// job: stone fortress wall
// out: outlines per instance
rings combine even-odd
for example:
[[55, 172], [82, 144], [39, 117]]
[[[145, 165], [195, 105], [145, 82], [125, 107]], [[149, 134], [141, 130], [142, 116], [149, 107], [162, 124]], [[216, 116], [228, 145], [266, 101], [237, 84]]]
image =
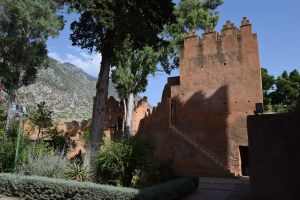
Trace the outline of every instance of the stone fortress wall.
[[[228, 20], [219, 34], [210, 28], [200, 37], [191, 32], [184, 42], [180, 56], [180, 76], [168, 78], [162, 96], [161, 102], [151, 112], [146, 98], [141, 99], [136, 105], [133, 113], [132, 126], [133, 135], [149, 135], [156, 141], [156, 155], [162, 160], [172, 159], [178, 171], [184, 173], [193, 173], [203, 176], [217, 176], [221, 177], [243, 175], [242, 171], [249, 170], [243, 164], [242, 148], [248, 146], [247, 127], [247, 115], [253, 115], [257, 104], [262, 103], [263, 99], [257, 37], [252, 31], [252, 26], [247, 18], [243, 18], [241, 25], [238, 29]], [[107, 104], [104, 133], [107, 138], [114, 140], [121, 138], [122, 134], [122, 126], [124, 109], [122, 103], [109, 96]], [[78, 145], [70, 153], [69, 157], [75, 156], [79, 151], [85, 153], [84, 144], [80, 140], [80, 136], [85, 128], [74, 121], [68, 125], [61, 122], [58, 127], [77, 141]]]
[[253, 115], [257, 104], [263, 101], [261, 76], [260, 69], [257, 36], [252, 31], [252, 26], [247, 18], [243, 18], [240, 28], [236, 28], [230, 21], [226, 23], [219, 34], [210, 28], [200, 37], [191, 32], [185, 40], [180, 55], [180, 77], [170, 77], [163, 91], [162, 99], [151, 115], [142, 120], [139, 134], [150, 134], [157, 142], [157, 155], [162, 159], [173, 159], [179, 171], [208, 176], [231, 176], [242, 175], [240, 147], [248, 145], [246, 120], [248, 115]]
[[[119, 140], [122, 138], [123, 130], [122, 126], [123, 122], [124, 111], [123, 104], [111, 96], [108, 98], [107, 103], [106, 113], [104, 125], [104, 134], [106, 139], [111, 140]], [[68, 157], [71, 158], [75, 156], [80, 152], [81, 154], [85, 154], [85, 147], [84, 140], [83, 142], [81, 136], [88, 128], [89, 123], [87, 120], [79, 121], [73, 121], [69, 122], [62, 120], [56, 124], [57, 129], [71, 138], [75, 142], [76, 146], [68, 152]], [[147, 113], [150, 113], [149, 105], [146, 96], [137, 102], [133, 112], [132, 121], [132, 134], [134, 135], [137, 133], [140, 122], [142, 118], [144, 118]], [[23, 131], [25, 134], [29, 134], [32, 140], [37, 140], [38, 132], [37, 128], [33, 128], [28, 120], [24, 125]]]

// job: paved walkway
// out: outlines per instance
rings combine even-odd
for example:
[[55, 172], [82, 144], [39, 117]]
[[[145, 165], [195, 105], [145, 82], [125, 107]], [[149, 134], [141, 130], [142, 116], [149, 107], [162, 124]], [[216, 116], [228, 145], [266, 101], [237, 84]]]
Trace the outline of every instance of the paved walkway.
[[226, 178], [214, 178], [200, 177], [200, 183], [198, 189], [192, 194], [186, 197], [184, 200], [249, 200], [249, 179], [243, 177], [238, 179]]

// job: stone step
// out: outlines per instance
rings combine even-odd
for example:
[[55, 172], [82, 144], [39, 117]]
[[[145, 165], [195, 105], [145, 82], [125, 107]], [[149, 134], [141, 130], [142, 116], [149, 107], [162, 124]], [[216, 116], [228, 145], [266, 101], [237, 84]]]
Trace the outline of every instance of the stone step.
[[181, 130], [177, 128], [172, 125], [171, 124], [171, 128], [175, 134], [179, 135], [181, 137], [185, 140], [195, 148], [215, 163], [216, 165], [225, 170], [226, 173], [231, 177], [235, 177], [235, 173], [231, 172], [232, 171], [228, 169], [226, 164], [218, 158], [219, 157], [212, 152], [206, 149], [205, 147], [201, 146], [195, 142], [195, 141], [190, 138]]

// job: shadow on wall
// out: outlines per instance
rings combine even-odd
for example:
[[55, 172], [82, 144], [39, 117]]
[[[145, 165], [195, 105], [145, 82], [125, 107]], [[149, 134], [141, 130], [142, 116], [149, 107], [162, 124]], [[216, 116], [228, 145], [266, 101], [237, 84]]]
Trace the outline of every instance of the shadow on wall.
[[[190, 94], [189, 92], [179, 93], [170, 99], [169, 97], [163, 97], [160, 106], [151, 114], [143, 119], [140, 125], [138, 135], [151, 135], [154, 139], [156, 143], [156, 154], [159, 158], [164, 160], [172, 158], [176, 167], [179, 171], [199, 174], [204, 175], [213, 175], [213, 171], [222, 176], [228, 165], [228, 148], [227, 120], [229, 112], [228, 90], [228, 86], [222, 86], [214, 92], [211, 96], [207, 97], [200, 91], [196, 92], [188, 98], [184, 97]], [[169, 116], [169, 124], [164, 124], [158, 115]], [[213, 156], [209, 156], [194, 145], [197, 145]], [[222, 163], [223, 167], [218, 166], [214, 160], [215, 159]], [[175, 133], [174, 129], [179, 130], [185, 137]], [[166, 111], [169, 111], [168, 115], [164, 115]]]

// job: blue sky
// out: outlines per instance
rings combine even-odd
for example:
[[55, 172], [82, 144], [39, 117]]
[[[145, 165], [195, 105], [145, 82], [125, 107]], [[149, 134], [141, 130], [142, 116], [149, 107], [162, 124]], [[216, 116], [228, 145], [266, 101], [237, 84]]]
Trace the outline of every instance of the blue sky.
[[[220, 20], [215, 30], [219, 31], [228, 19], [239, 27], [241, 19], [245, 16], [249, 18], [253, 25], [253, 31], [257, 33], [259, 42], [260, 62], [261, 66], [267, 68], [270, 74], [277, 76], [281, 74], [283, 70], [292, 71], [294, 68], [300, 70], [300, 11], [299, 13], [300, 4], [300, 0], [224, 0], [224, 3], [218, 10], [220, 14]], [[89, 55], [87, 51], [83, 50], [78, 47], [73, 47], [69, 38], [70, 31], [69, 26], [72, 20], [76, 19], [76, 15], [71, 15], [67, 17], [67, 22], [64, 29], [61, 33], [59, 37], [49, 40], [47, 44], [50, 56], [63, 62], [69, 62], [81, 68], [88, 73], [96, 77], [99, 71], [99, 64], [101, 60], [101, 54], [95, 54]], [[141, 95], [147, 96], [151, 105], [155, 105], [160, 101], [163, 88], [167, 79], [168, 75], [158, 75], [155, 77], [150, 77], [147, 91]], [[172, 76], [179, 75], [178, 69], [172, 73]]]

